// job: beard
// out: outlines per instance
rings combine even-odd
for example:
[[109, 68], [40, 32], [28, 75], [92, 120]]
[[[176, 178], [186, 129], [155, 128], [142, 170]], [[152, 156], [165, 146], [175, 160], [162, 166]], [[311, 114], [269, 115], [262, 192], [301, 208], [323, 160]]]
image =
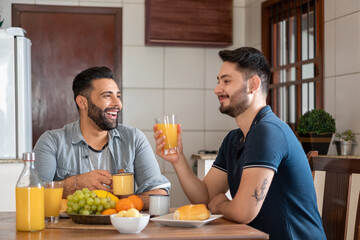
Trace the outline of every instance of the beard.
[[245, 84], [242, 88], [237, 91], [231, 96], [229, 97], [230, 102], [228, 106], [220, 105], [219, 109], [221, 113], [226, 114], [234, 118], [241, 114], [248, 109], [249, 105], [249, 100], [247, 94], [246, 86]]
[[92, 102], [90, 98], [88, 100], [88, 106], [89, 110], [88, 111], [88, 115], [98, 126], [100, 129], [108, 131], [113, 129], [117, 126], [119, 114], [117, 114], [117, 116], [115, 120], [111, 119], [108, 119], [107, 114], [106, 112], [113, 109], [116, 109], [120, 111], [120, 109], [118, 108], [107, 108], [103, 110], [98, 107], [93, 103]]

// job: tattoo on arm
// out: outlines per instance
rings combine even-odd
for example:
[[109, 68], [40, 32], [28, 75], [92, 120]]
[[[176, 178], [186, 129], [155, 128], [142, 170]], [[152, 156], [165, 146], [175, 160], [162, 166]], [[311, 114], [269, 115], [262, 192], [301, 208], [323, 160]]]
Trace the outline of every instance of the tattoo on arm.
[[254, 197], [256, 201], [256, 203], [260, 202], [260, 201], [264, 200], [265, 196], [265, 191], [267, 187], [268, 183], [268, 182], [267, 178], [265, 178], [261, 187], [259, 188], [261, 189], [255, 188], [254, 193], [255, 194], [251, 196]]

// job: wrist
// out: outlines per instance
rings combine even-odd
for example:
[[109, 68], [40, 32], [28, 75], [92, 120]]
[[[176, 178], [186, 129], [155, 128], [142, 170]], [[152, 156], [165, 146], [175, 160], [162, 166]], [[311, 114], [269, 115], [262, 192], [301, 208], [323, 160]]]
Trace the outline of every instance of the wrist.
[[74, 178], [73, 185], [75, 190], [77, 190], [78, 184], [77, 179], [78, 175], [75, 175]]

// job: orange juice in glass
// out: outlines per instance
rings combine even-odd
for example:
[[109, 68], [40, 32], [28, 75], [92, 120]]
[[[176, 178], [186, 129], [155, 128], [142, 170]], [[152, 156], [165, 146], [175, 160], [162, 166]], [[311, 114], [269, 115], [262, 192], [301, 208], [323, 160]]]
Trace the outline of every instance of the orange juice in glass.
[[16, 187], [16, 229], [19, 231], [36, 231], [41, 230], [45, 228], [44, 217], [44, 187]]
[[46, 182], [44, 191], [45, 195], [45, 221], [48, 222], [54, 223], [58, 222], [61, 205], [61, 203], [63, 192], [63, 182], [57, 181], [53, 181], [51, 182]]
[[167, 115], [169, 116], [164, 116], [155, 118], [155, 122], [158, 130], [161, 130], [163, 135], [165, 136], [165, 140], [164, 153], [166, 155], [171, 154], [178, 153], [177, 138], [177, 122], [176, 115]]
[[113, 192], [115, 195], [122, 196], [132, 195], [134, 192], [134, 175], [133, 173], [125, 172], [126, 173], [121, 173], [115, 174], [112, 176], [113, 188]]

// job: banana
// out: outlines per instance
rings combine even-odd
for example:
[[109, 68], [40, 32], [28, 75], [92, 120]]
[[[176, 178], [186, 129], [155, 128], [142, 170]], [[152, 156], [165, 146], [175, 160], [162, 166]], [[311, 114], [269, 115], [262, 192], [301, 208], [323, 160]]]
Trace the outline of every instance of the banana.
[[111, 193], [103, 190], [93, 190], [97, 196], [97, 197], [102, 198], [110, 197], [112, 201], [118, 202], [117, 201], [120, 199]]

